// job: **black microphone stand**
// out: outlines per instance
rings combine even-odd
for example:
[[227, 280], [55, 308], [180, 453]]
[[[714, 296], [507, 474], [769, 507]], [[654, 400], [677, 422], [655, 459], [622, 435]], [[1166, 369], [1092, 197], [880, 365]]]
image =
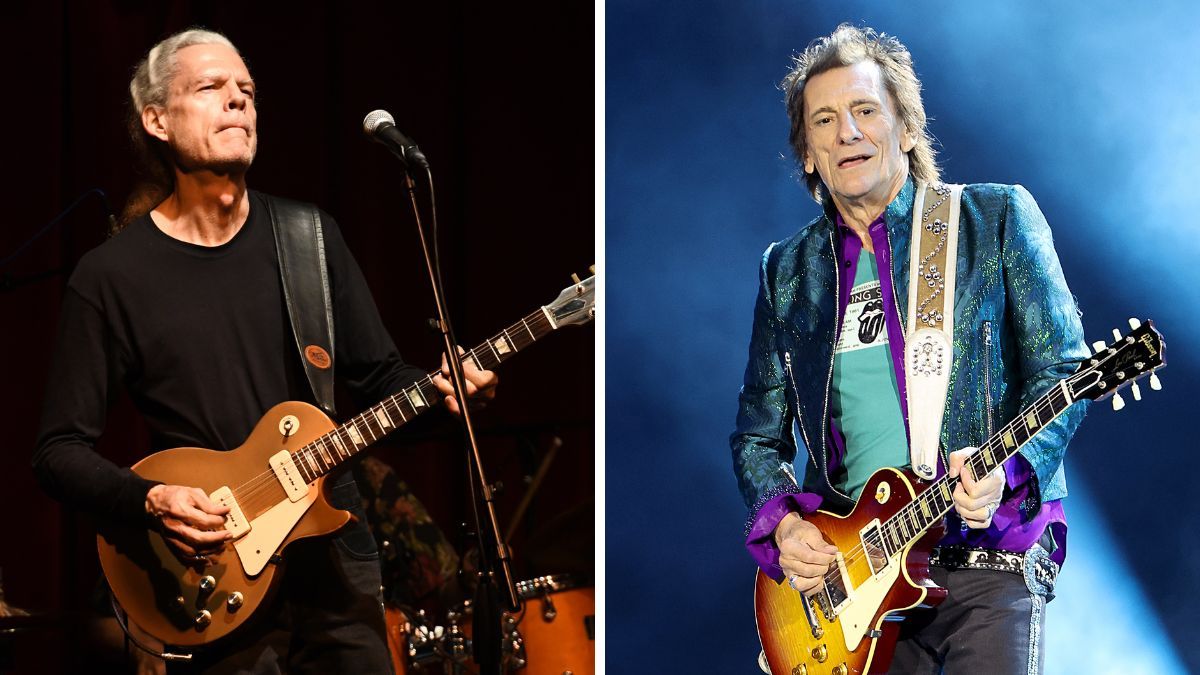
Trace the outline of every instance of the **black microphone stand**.
[[[502, 585], [506, 610], [515, 613], [520, 607], [510, 566], [509, 552], [501, 536], [493, 499], [493, 490], [486, 478], [467, 400], [465, 382], [440, 278], [440, 265], [432, 252], [422, 224], [413, 182], [405, 156], [397, 153], [405, 165], [405, 183], [412, 207], [437, 309], [437, 327], [443, 338], [443, 346], [468, 445], [470, 482], [473, 498], [484, 505], [487, 521], [486, 536], [479, 517], [478, 502], [474, 510], [480, 558], [474, 607], [474, 655], [483, 675], [499, 675], [501, 671], [502, 631], [502, 617], [498, 585]], [[432, 174], [426, 165], [425, 170], [429, 188], [436, 235], [436, 203], [434, 197]]]

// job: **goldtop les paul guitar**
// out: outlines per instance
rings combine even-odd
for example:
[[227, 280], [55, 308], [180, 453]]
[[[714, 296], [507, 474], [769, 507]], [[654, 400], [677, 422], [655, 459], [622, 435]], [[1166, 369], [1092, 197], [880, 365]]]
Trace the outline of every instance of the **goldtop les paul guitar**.
[[[121, 526], [104, 530], [97, 536], [100, 562], [113, 593], [126, 615], [148, 634], [170, 646], [200, 647], [226, 636], [244, 624], [262, 604], [279, 577], [277, 563], [284, 548], [298, 539], [332, 533], [350, 521], [350, 513], [331, 507], [324, 488], [327, 474], [368, 446], [442, 401], [432, 374], [338, 426], [314, 405], [292, 401], [273, 406], [260, 420], [242, 446], [228, 452], [196, 448], [175, 448], [150, 455], [132, 467], [138, 475], [165, 483], [195, 486], [206, 491], [212, 500], [231, 508], [224, 525], [234, 537], [205, 562], [184, 563], [156, 530]], [[594, 275], [563, 290], [554, 302], [538, 309], [461, 357], [489, 370], [558, 328], [589, 323], [595, 315]]]
[[[777, 583], [759, 570], [754, 588], [757, 625], [767, 666], [774, 675], [843, 675], [887, 672], [904, 610], [938, 604], [947, 594], [929, 578], [928, 555], [944, 532], [943, 517], [953, 508], [952, 494], [959, 480], [945, 476], [932, 482], [922, 481], [909, 471], [883, 468], [871, 476], [853, 510], [845, 517], [820, 510], [806, 516], [840, 552], [824, 578], [824, 587], [808, 599], [784, 583]], [[1165, 343], [1153, 324], [1131, 319], [1132, 332], [1123, 337], [1114, 329], [1117, 341], [1106, 347], [1103, 342], [1094, 343], [1095, 354], [1072, 375], [1058, 383], [983, 444], [967, 463], [975, 476], [983, 476], [1002, 465], [1030, 439], [1074, 403], [1084, 399], [1100, 400], [1114, 395], [1114, 409], [1125, 406], [1116, 390], [1130, 385], [1135, 399], [1141, 399], [1136, 380], [1149, 375], [1152, 389], [1161, 388], [1154, 370], [1165, 365]]]

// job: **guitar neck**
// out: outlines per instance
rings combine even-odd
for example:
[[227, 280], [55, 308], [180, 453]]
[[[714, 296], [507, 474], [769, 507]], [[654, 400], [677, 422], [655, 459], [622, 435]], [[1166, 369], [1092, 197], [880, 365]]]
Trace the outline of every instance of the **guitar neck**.
[[[1067, 386], [1067, 380], [1063, 380], [1025, 409], [1013, 420], [981, 445], [978, 451], [965, 462], [975, 476], [984, 476], [1000, 467], [1039, 432], [1052, 422], [1077, 400], [1071, 396]], [[946, 475], [934, 482], [911, 502], [882, 524], [881, 535], [890, 552], [898, 551], [917, 539], [944, 517], [953, 507], [952, 493], [960, 480]]]
[[[295, 452], [296, 463], [310, 483], [326, 474], [387, 434], [437, 405], [443, 396], [434, 383], [434, 379], [441, 371], [434, 371], [395, 394], [371, 407]], [[462, 361], [471, 360], [479, 370], [492, 370], [513, 355], [529, 346], [558, 327], [551, 312], [543, 307], [510, 326], [488, 340], [462, 355]]]

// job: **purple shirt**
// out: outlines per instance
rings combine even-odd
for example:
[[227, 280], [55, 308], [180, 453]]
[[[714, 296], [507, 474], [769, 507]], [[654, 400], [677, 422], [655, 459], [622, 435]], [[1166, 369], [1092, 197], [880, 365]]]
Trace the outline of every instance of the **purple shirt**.
[[[984, 529], [965, 529], [955, 510], [947, 514], [947, 533], [940, 542], [940, 546], [963, 545], [1023, 553], [1035, 544], [1047, 527], [1051, 528], [1057, 547], [1050, 557], [1060, 565], [1064, 561], [1066, 550], [1066, 522], [1060, 499], [1044, 502], [1038, 512], [1023, 522], [1020, 509], [1032, 488], [1032, 467], [1019, 453], [1003, 464], [1009, 494], [996, 511], [989, 527]], [[893, 263], [884, 217], [882, 213], [868, 228], [879, 268], [880, 286], [891, 355], [898, 388], [905, 429], [908, 434], [908, 416], [904, 364], [904, 336], [892, 276]], [[795, 494], [783, 494], [767, 501], [758, 512], [746, 540], [747, 548], [765, 573], [777, 580], [782, 580], [782, 572], [778, 563], [779, 551], [774, 541], [773, 533], [780, 520], [791, 511], [803, 514], [819, 509], [821, 497], [797, 490]], [[862, 244], [857, 234], [845, 225], [839, 213], [836, 221], [841, 235], [840, 270], [839, 327], [848, 303]], [[844, 438], [831, 419], [829, 427], [831, 437], [830, 470], [841, 465], [845, 456]], [[939, 455], [937, 476], [943, 476], [947, 468]]]

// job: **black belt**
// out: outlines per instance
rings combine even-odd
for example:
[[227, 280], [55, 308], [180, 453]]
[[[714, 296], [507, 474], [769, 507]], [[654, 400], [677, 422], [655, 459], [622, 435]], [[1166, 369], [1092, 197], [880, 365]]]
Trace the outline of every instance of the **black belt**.
[[1051, 596], [1060, 567], [1040, 544], [1035, 543], [1027, 553], [1019, 553], [959, 545], [932, 548], [929, 564], [950, 570], [959, 569], [982, 569], [1007, 572], [1022, 575], [1033, 592]]

